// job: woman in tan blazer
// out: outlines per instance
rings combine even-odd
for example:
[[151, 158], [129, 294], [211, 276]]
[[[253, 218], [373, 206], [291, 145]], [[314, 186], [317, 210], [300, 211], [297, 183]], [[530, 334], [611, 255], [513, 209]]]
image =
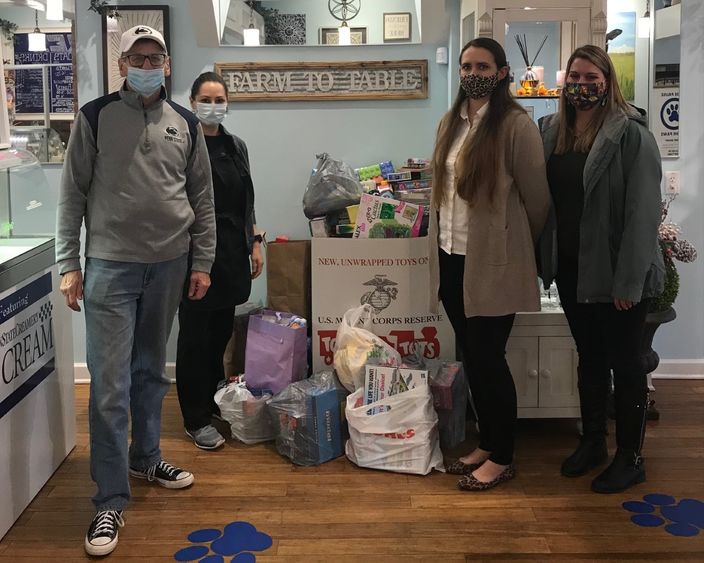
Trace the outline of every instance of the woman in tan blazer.
[[454, 103], [439, 125], [433, 159], [434, 182], [430, 218], [430, 286], [432, 306], [436, 307], [440, 298], [452, 325], [462, 354], [480, 430], [480, 440], [476, 449], [448, 467], [449, 472], [463, 475], [458, 484], [463, 490], [486, 490], [514, 477], [513, 448], [516, 413], [516, 390], [505, 356], [506, 343], [517, 311], [539, 311], [540, 305], [534, 246], [544, 225], [549, 207], [549, 194], [540, 134], [534, 123], [509, 92], [509, 69], [503, 48], [493, 39], [477, 38], [464, 45], [459, 58], [461, 87]]

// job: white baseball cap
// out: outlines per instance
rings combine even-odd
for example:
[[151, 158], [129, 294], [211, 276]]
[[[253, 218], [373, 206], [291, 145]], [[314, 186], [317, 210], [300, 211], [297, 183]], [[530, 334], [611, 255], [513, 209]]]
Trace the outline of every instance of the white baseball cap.
[[163, 49], [165, 53], [167, 53], [167, 49], [165, 41], [161, 33], [158, 31], [146, 25], [137, 25], [127, 30], [122, 34], [120, 44], [120, 53], [127, 53], [137, 41], [144, 39], [152, 40], [159, 44]]

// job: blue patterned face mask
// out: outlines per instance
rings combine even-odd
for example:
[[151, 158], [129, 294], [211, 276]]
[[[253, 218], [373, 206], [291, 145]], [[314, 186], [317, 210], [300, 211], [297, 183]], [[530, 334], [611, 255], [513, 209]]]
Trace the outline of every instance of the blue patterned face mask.
[[164, 69], [160, 68], [147, 70], [134, 67], [128, 67], [127, 81], [131, 89], [144, 97], [148, 97], [159, 91], [164, 81]]
[[220, 124], [224, 119], [227, 112], [227, 103], [209, 103], [197, 102], [195, 114], [201, 122], [207, 125], [213, 125]]

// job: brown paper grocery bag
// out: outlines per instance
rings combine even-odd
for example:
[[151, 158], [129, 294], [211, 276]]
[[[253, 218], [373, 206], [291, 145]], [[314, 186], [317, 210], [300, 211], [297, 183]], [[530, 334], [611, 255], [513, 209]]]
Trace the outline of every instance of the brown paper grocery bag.
[[311, 256], [310, 239], [285, 242], [270, 242], [267, 246], [267, 282], [268, 308], [278, 311], [289, 312], [303, 317], [310, 322], [311, 310]]
[[233, 324], [233, 331], [223, 356], [223, 363], [225, 378], [233, 377], [244, 373], [246, 342], [249, 316], [262, 310], [262, 308], [258, 303], [247, 302], [237, 306], [235, 310]]

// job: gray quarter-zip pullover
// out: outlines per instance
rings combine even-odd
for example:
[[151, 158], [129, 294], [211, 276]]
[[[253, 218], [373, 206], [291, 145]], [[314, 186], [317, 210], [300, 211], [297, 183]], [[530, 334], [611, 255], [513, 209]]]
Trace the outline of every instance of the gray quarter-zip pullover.
[[142, 263], [153, 263], [172, 260], [192, 250], [192, 271], [209, 272], [215, 256], [216, 236], [211, 169], [206, 144], [198, 120], [190, 111], [166, 99], [164, 89], [159, 100], [145, 109], [137, 93], [123, 89], [118, 92], [96, 99], [81, 108], [74, 124], [65, 157], [57, 214], [56, 257], [60, 274], [80, 268], [80, 228], [84, 218], [86, 229], [85, 256], [109, 260]]

